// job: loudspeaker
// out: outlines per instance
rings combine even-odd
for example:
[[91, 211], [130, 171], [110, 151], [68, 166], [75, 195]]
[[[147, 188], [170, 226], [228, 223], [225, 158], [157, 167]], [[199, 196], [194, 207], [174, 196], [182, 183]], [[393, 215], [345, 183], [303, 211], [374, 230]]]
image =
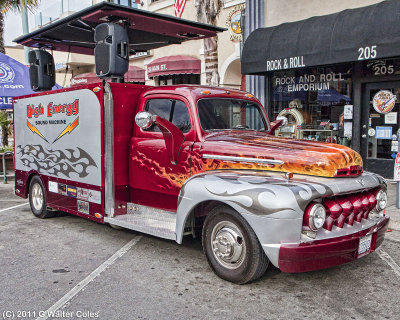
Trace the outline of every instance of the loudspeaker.
[[29, 52], [28, 58], [30, 66], [29, 71], [31, 87], [32, 91], [37, 91], [50, 90], [55, 84], [55, 66], [53, 56], [49, 53], [43, 50], [33, 50]]
[[128, 70], [129, 66], [129, 39], [127, 30], [122, 26], [112, 23], [105, 23], [98, 25], [95, 29], [95, 33], [94, 37], [96, 44], [94, 52], [95, 56], [95, 63], [96, 75], [101, 78], [114, 77], [123, 77]]

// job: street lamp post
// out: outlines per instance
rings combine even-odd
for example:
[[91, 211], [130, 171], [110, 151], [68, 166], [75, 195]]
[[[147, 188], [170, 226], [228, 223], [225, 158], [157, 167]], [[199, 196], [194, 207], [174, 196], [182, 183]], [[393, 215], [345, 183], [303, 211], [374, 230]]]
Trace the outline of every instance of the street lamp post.
[[[20, 0], [21, 12], [22, 21], [23, 33], [24, 35], [29, 33], [28, 17], [27, 13], [26, 0]], [[24, 48], [25, 58], [25, 63], [29, 65], [29, 61], [28, 57], [29, 53], [29, 48], [25, 46]]]

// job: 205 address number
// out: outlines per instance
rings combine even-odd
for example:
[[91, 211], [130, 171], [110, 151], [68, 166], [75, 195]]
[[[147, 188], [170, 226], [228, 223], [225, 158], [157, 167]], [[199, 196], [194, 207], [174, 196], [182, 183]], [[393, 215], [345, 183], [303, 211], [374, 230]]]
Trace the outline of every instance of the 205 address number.
[[377, 46], [375, 45], [371, 46], [361, 47], [358, 49], [359, 55], [358, 60], [365, 60], [372, 59], [376, 58], [377, 54]]

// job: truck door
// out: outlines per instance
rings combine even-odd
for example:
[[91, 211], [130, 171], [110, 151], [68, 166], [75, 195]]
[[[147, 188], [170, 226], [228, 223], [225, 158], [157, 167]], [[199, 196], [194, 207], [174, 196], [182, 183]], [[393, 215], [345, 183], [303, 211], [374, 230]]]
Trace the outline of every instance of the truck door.
[[190, 174], [190, 165], [191, 147], [194, 142], [195, 132], [188, 101], [183, 98], [157, 95], [156, 97], [148, 97], [143, 102], [139, 111], [146, 111], [159, 116], [171, 122], [181, 130], [185, 137], [183, 144], [180, 151], [178, 160], [176, 164], [172, 164], [170, 160], [163, 135], [159, 128], [155, 125], [146, 130], [141, 129], [135, 123], [134, 135], [131, 141], [130, 152], [130, 191], [131, 201], [139, 204], [163, 209], [172, 211], [176, 210], [178, 196], [182, 185]]

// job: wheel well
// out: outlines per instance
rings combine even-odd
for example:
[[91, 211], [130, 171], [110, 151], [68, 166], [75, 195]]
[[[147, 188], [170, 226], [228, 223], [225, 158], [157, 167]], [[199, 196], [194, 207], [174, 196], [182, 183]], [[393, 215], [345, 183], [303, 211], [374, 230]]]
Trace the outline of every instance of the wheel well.
[[194, 219], [193, 224], [196, 237], [201, 235], [202, 230], [205, 218], [212, 209], [220, 205], [225, 205], [230, 207], [233, 209], [231, 206], [223, 202], [214, 200], [208, 200], [210, 201], [205, 201], [197, 204], [192, 210], [188, 216], [187, 221], [192, 221], [192, 219]]
[[26, 182], [25, 194], [24, 195], [26, 199], [28, 196], [30, 183], [32, 179], [35, 175], [38, 175], [34, 172], [30, 174], [27, 179]]

